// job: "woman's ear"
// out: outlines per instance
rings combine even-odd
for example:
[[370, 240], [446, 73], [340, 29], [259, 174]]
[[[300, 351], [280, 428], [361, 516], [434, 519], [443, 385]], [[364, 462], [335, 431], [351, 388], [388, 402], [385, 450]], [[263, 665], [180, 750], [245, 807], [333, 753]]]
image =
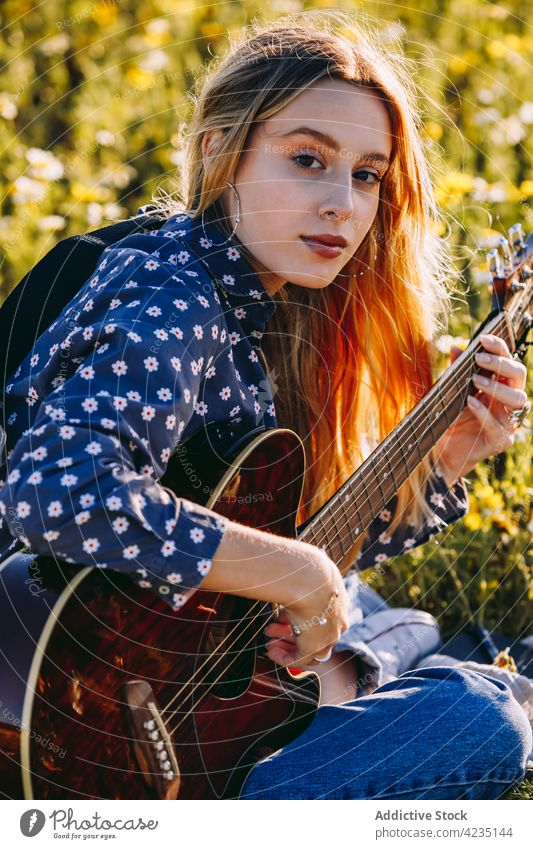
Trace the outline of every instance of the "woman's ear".
[[214, 155], [216, 155], [216, 149], [219, 141], [223, 134], [222, 129], [215, 129], [206, 131], [202, 139], [202, 151], [204, 168], [207, 167], [209, 159]]

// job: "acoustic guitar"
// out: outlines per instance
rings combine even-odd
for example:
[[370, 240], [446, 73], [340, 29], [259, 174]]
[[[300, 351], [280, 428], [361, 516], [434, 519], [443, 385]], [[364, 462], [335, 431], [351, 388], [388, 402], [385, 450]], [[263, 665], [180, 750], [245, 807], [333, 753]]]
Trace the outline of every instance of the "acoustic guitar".
[[[319, 700], [319, 678], [314, 672], [293, 673], [272, 663], [265, 654], [263, 630], [276, 614], [276, 606], [199, 589], [177, 613], [161, 599], [117, 571], [82, 567], [19, 550], [0, 565], [0, 792], [7, 798], [44, 799], [159, 799], [238, 798], [248, 772], [262, 759], [299, 736], [313, 719]], [[223, 458], [210, 451], [206, 433], [178, 445], [160, 482], [182, 496], [203, 504], [236, 521], [323, 547], [343, 571], [350, 565], [350, 549], [464, 408], [477, 366], [473, 357], [483, 348], [476, 339], [481, 331], [504, 338], [515, 357], [524, 357], [531, 323], [532, 272], [529, 265], [533, 247], [533, 235], [526, 240], [519, 224], [510, 229], [512, 249], [507, 241], [489, 256], [493, 277], [493, 309], [468, 346], [412, 410], [318, 512], [300, 528], [295, 525], [305, 472], [303, 444], [295, 432], [281, 427], [253, 434]], [[198, 479], [205, 497], [199, 498]]]

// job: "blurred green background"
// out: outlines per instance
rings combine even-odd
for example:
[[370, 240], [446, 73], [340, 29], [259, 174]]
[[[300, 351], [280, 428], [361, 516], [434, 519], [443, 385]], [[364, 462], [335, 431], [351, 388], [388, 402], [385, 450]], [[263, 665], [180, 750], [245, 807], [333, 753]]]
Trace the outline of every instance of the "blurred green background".
[[[533, 50], [533, 1], [493, 3], [482, 0], [419, 0], [407, 3], [331, 3], [272, 0], [269, 4], [232, 0], [211, 5], [188, 0], [106, 0], [102, 2], [5, 0], [0, 7], [0, 146], [2, 151], [0, 229], [0, 301], [29, 268], [63, 236], [92, 229], [136, 212], [158, 186], [170, 191], [180, 163], [180, 135], [194, 105], [188, 96], [196, 73], [214, 56], [226, 53], [229, 37], [253, 19], [268, 22], [287, 12], [324, 9], [359, 10], [379, 22], [384, 39], [401, 39], [407, 57], [416, 62], [416, 78], [426, 94], [422, 106], [425, 139], [438, 176], [436, 193], [448, 220], [443, 235], [452, 242], [462, 279], [447, 334], [438, 341], [444, 369], [452, 339], [466, 342], [491, 306], [485, 254], [507, 227], [520, 220], [526, 232], [532, 229], [533, 170], [532, 163], [533, 93], [531, 89]], [[512, 450], [481, 465], [470, 476], [471, 509], [468, 516], [425, 546], [387, 562], [382, 574], [371, 572], [366, 577], [394, 606], [419, 606], [438, 615], [445, 637], [471, 618], [514, 636], [530, 627], [533, 593], [531, 550], [531, 422], [526, 422]]]

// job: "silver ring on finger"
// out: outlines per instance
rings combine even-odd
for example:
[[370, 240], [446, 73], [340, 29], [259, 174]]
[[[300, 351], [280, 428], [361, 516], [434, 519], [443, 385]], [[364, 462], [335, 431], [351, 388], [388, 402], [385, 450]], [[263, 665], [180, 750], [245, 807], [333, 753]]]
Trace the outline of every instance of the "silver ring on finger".
[[512, 424], [519, 428], [523, 425], [524, 420], [530, 412], [531, 408], [531, 403], [528, 399], [525, 404], [521, 408], [512, 410], [508, 412], [508, 421]]
[[330, 659], [332, 655], [333, 649], [330, 649], [326, 657], [318, 658], [313, 656], [313, 659], [318, 662], [326, 662]]

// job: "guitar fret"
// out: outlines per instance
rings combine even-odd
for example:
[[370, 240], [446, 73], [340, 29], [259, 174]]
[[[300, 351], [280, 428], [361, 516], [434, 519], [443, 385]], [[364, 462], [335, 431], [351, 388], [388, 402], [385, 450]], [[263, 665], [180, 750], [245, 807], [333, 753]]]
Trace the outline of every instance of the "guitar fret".
[[392, 494], [396, 493], [399, 487], [396, 482], [396, 478], [395, 474], [394, 467], [391, 462], [390, 456], [390, 452], [387, 452], [386, 456], [387, 462], [389, 469], [389, 473], [388, 477], [390, 482], [392, 482], [392, 488], [393, 492]]
[[[404, 450], [405, 444], [407, 440], [407, 434], [405, 434], [405, 439], [400, 439], [400, 449], [401, 461], [405, 465], [406, 473], [406, 478], [410, 477], [411, 471], [410, 466]], [[405, 427], [401, 429], [405, 431]], [[408, 449], [409, 451], [411, 446], [410, 445]]]
[[426, 414], [430, 433], [431, 437], [432, 444], [436, 443], [437, 439], [436, 439], [433, 427], [435, 422], [439, 418], [440, 413], [433, 408]]
[[423, 457], [420, 450], [419, 437], [414, 433], [414, 429], [412, 419], [409, 419], [409, 422], [412, 442], [408, 446], [408, 451], [410, 451], [416, 447], [417, 452], [420, 463], [422, 461]]
[[346, 530], [352, 543], [354, 542], [351, 525], [351, 519], [347, 507], [347, 502], [353, 502], [353, 496], [348, 486], [340, 499], [342, 514], [345, 520], [343, 531]]
[[376, 480], [377, 481], [381, 499], [381, 505], [384, 509], [388, 503], [383, 489], [381, 478], [382, 477], [381, 472], [376, 470], [377, 463], [371, 458], [370, 460], [370, 464]]
[[[329, 509], [329, 516], [333, 523], [335, 531], [335, 536], [331, 542], [332, 548], [337, 545], [340, 545], [340, 530], [336, 520], [335, 515], [334, 509]], [[332, 558], [335, 559], [337, 558]]]
[[310, 544], [319, 545], [319, 540], [318, 538], [319, 530], [313, 526], [308, 526], [310, 527], [305, 528], [300, 537], [304, 541]]
[[439, 385], [437, 392], [438, 392], [439, 400], [441, 406], [444, 412], [445, 417], [447, 426], [448, 428], [452, 423], [449, 418], [448, 409], [448, 401], [442, 397], [442, 389]]
[[350, 531], [353, 537], [353, 541], [355, 541], [361, 532], [361, 527], [363, 523], [363, 518], [359, 507], [358, 498], [355, 494], [353, 488], [353, 480], [349, 479], [346, 485], [351, 498], [345, 503], [349, 503], [351, 512]]
[[327, 547], [326, 546], [328, 535], [328, 531], [325, 526], [323, 514], [321, 513], [318, 518], [318, 522], [319, 530], [322, 535], [322, 537], [319, 543], [319, 547], [323, 548]]

